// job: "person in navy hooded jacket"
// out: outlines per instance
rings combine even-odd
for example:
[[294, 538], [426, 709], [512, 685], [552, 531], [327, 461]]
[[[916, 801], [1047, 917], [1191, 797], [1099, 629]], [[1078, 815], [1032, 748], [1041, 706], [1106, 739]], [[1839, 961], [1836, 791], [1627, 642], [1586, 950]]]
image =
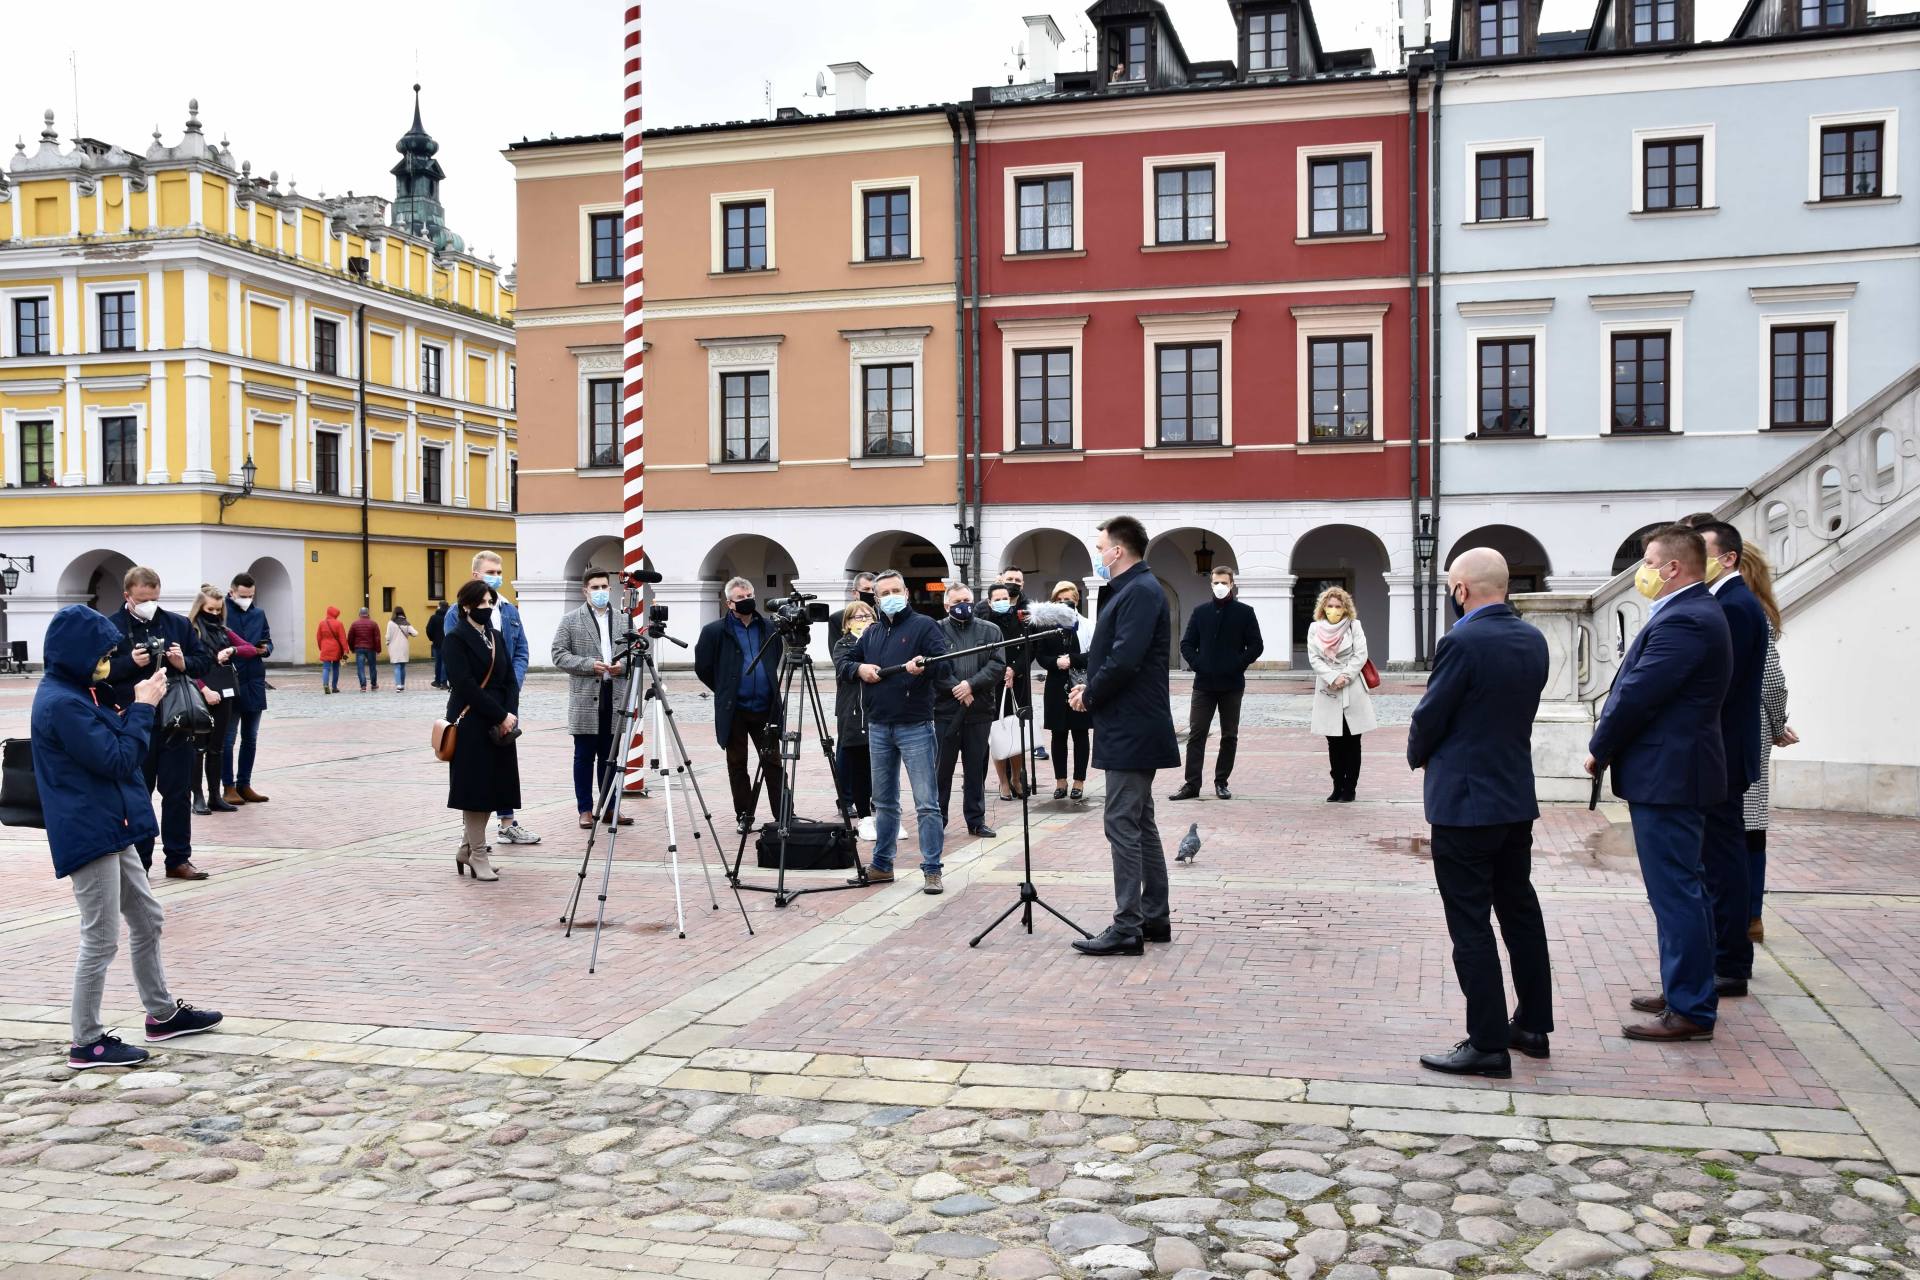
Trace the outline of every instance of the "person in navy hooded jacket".
[[75, 1069], [134, 1065], [147, 1059], [148, 1051], [124, 1043], [101, 1024], [101, 1005], [106, 974], [118, 947], [120, 917], [127, 920], [134, 977], [146, 1012], [146, 1040], [156, 1042], [208, 1030], [223, 1017], [170, 996], [159, 951], [163, 913], [135, 844], [153, 839], [157, 829], [144, 766], [159, 704], [169, 679], [161, 666], [132, 686], [124, 712], [100, 705], [92, 686], [106, 679], [110, 660], [126, 641], [112, 620], [83, 605], [70, 605], [55, 613], [44, 644], [45, 675], [30, 712], [33, 765], [56, 876], [70, 879], [79, 912], [82, 933], [71, 1004], [72, 1038], [67, 1064]]

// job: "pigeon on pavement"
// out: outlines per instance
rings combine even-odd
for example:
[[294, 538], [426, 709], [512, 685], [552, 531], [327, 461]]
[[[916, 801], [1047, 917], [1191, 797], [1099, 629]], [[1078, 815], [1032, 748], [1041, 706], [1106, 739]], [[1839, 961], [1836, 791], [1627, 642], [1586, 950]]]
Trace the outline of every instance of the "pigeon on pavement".
[[1197, 822], [1190, 825], [1188, 832], [1183, 836], [1177, 848], [1176, 861], [1185, 862], [1191, 862], [1195, 860], [1201, 847], [1201, 841], [1197, 833]]

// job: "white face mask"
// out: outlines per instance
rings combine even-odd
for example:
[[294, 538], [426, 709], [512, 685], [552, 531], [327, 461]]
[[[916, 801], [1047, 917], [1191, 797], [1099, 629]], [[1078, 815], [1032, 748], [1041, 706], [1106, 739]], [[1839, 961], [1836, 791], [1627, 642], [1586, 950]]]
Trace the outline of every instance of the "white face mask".
[[151, 601], [129, 604], [129, 609], [133, 616], [143, 622], [151, 621], [157, 610], [157, 602]]
[[229, 596], [230, 603], [236, 608], [244, 612], [251, 607], [252, 602], [252, 598], [244, 598], [236, 596]]
[[1212, 586], [1212, 591], [1215, 598], [1221, 600], [1227, 599], [1234, 588], [1229, 584], [1216, 582]]

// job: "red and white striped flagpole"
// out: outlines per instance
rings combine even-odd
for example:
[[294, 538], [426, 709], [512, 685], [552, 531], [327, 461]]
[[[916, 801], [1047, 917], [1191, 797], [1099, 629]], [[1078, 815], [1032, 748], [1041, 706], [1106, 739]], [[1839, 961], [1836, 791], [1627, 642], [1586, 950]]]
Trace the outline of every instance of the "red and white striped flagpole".
[[[624, 20], [623, 221], [624, 266], [623, 285], [624, 334], [622, 451], [624, 470], [623, 510], [624, 514], [623, 568], [631, 574], [644, 566], [644, 342], [642, 104], [641, 4], [627, 5]], [[636, 719], [626, 754], [626, 790], [630, 793], [645, 793], [645, 724]]]

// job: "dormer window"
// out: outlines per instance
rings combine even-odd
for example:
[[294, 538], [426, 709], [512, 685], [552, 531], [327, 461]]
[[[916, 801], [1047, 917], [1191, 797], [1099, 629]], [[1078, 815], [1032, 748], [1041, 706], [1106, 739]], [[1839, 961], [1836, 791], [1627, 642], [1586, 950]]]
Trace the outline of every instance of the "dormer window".
[[1289, 41], [1290, 31], [1290, 16], [1287, 8], [1276, 7], [1249, 11], [1245, 17], [1244, 51], [1243, 64], [1250, 75], [1285, 74], [1291, 70]]
[[1472, 9], [1474, 21], [1475, 53], [1481, 57], [1515, 56], [1521, 53], [1524, 25], [1523, 0], [1473, 0]]
[[1799, 29], [1804, 31], [1834, 29], [1849, 27], [1853, 0], [1798, 0]]
[[1114, 26], [1109, 29], [1108, 44], [1109, 84], [1144, 84], [1147, 79], [1148, 53], [1148, 26], [1144, 22]]
[[1629, 0], [1629, 36], [1631, 44], [1638, 45], [1672, 42], [1679, 38], [1679, 0]]

